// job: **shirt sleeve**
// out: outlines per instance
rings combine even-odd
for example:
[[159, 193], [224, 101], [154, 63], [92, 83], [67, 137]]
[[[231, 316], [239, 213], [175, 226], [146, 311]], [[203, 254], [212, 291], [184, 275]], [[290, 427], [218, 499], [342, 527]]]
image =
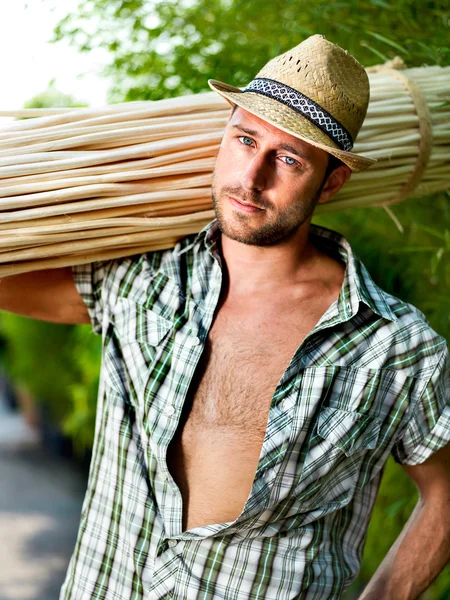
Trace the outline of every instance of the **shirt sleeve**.
[[436, 366], [412, 412], [410, 419], [403, 435], [394, 448], [393, 453], [394, 459], [401, 464], [414, 466], [422, 463], [438, 450], [446, 445], [450, 439], [450, 362], [448, 349], [444, 346]]
[[93, 330], [97, 334], [101, 334], [102, 328], [104, 309], [104, 289], [107, 276], [110, 271], [112, 262], [96, 262], [72, 267], [73, 280], [78, 291], [87, 307], [91, 321]]

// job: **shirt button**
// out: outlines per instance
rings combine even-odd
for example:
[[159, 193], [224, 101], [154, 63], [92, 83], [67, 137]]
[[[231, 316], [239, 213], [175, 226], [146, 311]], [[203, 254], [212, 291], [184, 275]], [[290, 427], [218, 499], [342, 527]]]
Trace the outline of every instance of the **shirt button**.
[[168, 540], [168, 545], [170, 548], [174, 548], [177, 545], [178, 541], [173, 539], [169, 539], [171, 540]]
[[192, 342], [193, 346], [199, 346], [201, 345], [201, 341], [198, 337], [194, 337], [196, 338], [193, 338]]
[[164, 412], [167, 416], [171, 416], [175, 413], [175, 409], [174, 406], [169, 404], [164, 408]]

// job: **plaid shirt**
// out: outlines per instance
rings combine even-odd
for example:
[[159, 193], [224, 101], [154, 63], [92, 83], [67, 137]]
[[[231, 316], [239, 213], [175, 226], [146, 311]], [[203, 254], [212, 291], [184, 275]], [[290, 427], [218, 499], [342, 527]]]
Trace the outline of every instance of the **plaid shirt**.
[[265, 436], [251, 492], [240, 516], [234, 521], [182, 530], [182, 497], [165, 462], [167, 448], [177, 429], [182, 407], [203, 349], [219, 297], [222, 274], [214, 221], [197, 236], [186, 237], [175, 249], [73, 268], [75, 281], [88, 308], [95, 332], [102, 333], [104, 346], [95, 440], [89, 482], [82, 512], [79, 535], [60, 598], [67, 600], [164, 600], [337, 599], [356, 577], [360, 563], [366, 531], [384, 465], [390, 453], [402, 464], [417, 465], [448, 442], [450, 429], [448, 354], [444, 340], [431, 330], [420, 311], [379, 289], [341, 235], [312, 225], [313, 243], [347, 265], [341, 293], [299, 347], [273, 394]]

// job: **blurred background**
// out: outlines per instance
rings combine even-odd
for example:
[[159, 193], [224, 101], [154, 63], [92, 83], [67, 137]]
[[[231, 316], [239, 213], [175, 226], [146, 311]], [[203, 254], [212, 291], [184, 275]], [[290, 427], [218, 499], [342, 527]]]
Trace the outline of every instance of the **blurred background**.
[[[3, 4], [0, 31], [3, 59], [0, 69], [5, 90], [0, 98], [0, 108], [77, 106], [162, 98], [208, 90], [206, 80], [211, 77], [243, 87], [268, 59], [292, 47], [313, 33], [320, 33], [348, 50], [366, 67], [400, 56], [408, 66], [450, 65], [450, 7], [448, 2], [417, 0], [350, 0], [319, 2], [300, 0], [140, 0], [32, 1]], [[57, 326], [2, 313], [0, 319], [1, 408], [0, 413], [0, 538], [4, 556], [0, 563], [0, 600], [56, 600], [75, 537], [93, 438], [96, 396], [101, 352], [100, 342], [87, 326]], [[390, 206], [403, 228], [402, 232], [382, 208], [353, 209], [317, 218], [313, 221], [344, 233], [381, 288], [419, 307], [437, 332], [450, 339], [450, 196], [449, 192]], [[345, 598], [356, 598], [404, 525], [418, 497], [414, 486], [393, 461], [388, 462], [368, 534], [360, 576]], [[423, 596], [425, 600], [450, 599], [450, 570], [448, 566]]]

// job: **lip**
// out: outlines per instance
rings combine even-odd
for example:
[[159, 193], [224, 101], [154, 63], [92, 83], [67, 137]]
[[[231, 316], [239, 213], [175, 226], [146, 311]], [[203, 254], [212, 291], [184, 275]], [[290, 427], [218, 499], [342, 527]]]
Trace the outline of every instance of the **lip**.
[[232, 204], [239, 209], [249, 213], [254, 213], [264, 210], [256, 206], [246, 203], [243, 202], [235, 198], [236, 197], [229, 196], [229, 198]]

